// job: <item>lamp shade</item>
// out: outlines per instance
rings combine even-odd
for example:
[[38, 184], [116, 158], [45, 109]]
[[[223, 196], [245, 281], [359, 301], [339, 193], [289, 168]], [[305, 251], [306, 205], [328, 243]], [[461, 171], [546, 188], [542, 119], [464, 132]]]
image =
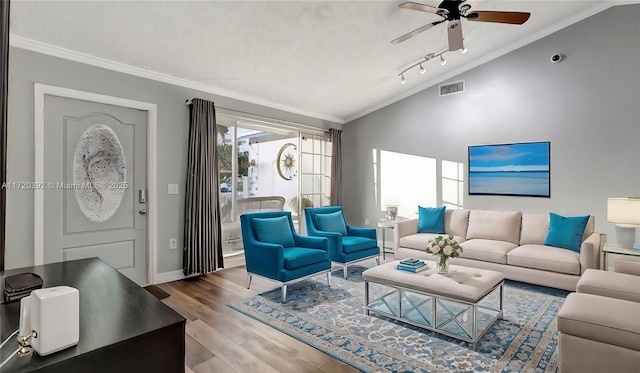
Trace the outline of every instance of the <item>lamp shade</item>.
[[617, 224], [640, 225], [640, 198], [609, 198], [607, 211], [608, 217], [608, 221]]

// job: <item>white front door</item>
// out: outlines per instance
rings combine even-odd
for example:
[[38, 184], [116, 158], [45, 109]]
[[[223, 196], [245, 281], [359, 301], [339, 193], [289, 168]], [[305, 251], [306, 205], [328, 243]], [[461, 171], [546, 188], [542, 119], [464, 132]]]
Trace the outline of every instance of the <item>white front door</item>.
[[45, 94], [44, 98], [43, 123], [44, 148], [43, 153], [43, 255], [44, 263], [64, 261], [98, 256], [140, 285], [148, 283], [147, 242], [147, 111]]

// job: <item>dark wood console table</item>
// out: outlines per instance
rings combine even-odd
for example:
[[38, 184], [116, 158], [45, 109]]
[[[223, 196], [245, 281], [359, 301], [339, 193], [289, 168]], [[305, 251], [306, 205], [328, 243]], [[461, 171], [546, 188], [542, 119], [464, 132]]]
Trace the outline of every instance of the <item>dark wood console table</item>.
[[[65, 285], [78, 289], [80, 297], [80, 335], [78, 345], [43, 357], [33, 352], [23, 357], [14, 356], [2, 369], [2, 373], [17, 372], [93, 372], [185, 372], [185, 319], [145, 290], [98, 258], [91, 258], [4, 271], [0, 273], [1, 284], [4, 284], [4, 277], [27, 272], [37, 273], [43, 280], [43, 288]], [[0, 334], [3, 341], [18, 328], [20, 301], [0, 304]], [[2, 349], [1, 360], [5, 359], [18, 347], [17, 342], [10, 341]]]

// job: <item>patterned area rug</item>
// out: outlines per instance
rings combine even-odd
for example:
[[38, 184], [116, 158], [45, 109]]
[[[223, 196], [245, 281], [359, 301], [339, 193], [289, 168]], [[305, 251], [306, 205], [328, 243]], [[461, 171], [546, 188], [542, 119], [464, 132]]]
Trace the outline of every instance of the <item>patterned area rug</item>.
[[[361, 272], [376, 264], [373, 260], [349, 267], [348, 279], [344, 281], [342, 269], [332, 271], [331, 288], [327, 287], [325, 276], [320, 276], [289, 286], [287, 304], [280, 303], [280, 289], [275, 289], [229, 306], [302, 341], [362, 371], [373, 372], [557, 372], [557, 340], [556, 315], [568, 292], [560, 290], [506, 280], [504, 291], [504, 318], [495, 322], [479, 342], [476, 353], [469, 343], [412, 326], [379, 315], [366, 316], [364, 308], [364, 283]], [[385, 289], [371, 288], [372, 299]]]

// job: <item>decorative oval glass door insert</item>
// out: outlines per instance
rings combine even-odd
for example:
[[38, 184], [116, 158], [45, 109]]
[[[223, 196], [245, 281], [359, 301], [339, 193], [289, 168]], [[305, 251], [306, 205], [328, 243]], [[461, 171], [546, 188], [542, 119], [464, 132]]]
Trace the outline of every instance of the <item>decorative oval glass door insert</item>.
[[73, 169], [73, 182], [75, 186], [75, 196], [81, 210], [88, 219], [97, 223], [103, 222], [111, 218], [118, 209], [123, 198], [126, 187], [126, 169], [124, 153], [120, 142], [115, 132], [105, 124], [97, 124], [85, 130], [78, 141], [75, 151]]

